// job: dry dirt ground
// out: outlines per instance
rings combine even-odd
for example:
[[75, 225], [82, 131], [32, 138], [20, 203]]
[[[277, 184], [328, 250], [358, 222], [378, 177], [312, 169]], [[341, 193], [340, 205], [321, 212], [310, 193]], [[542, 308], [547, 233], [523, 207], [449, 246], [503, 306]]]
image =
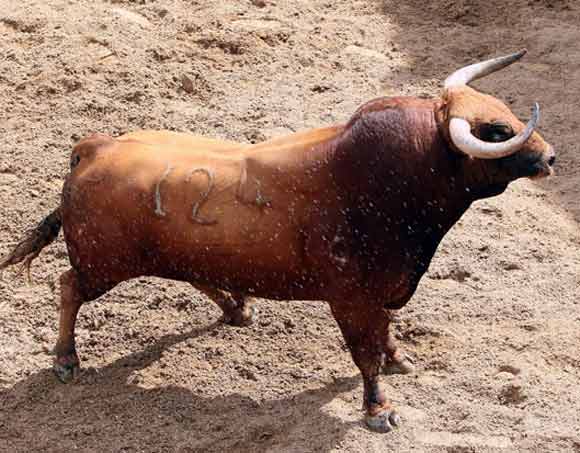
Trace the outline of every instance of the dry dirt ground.
[[33, 285], [7, 272], [0, 286], [0, 452], [173, 452], [500, 452], [505, 451], [580, 452], [580, 315], [578, 299], [580, 260], [580, 157], [577, 140], [580, 81], [580, 5], [572, 0], [435, 0], [293, 0], [212, 1], [208, 0], [0, 0], [0, 254], [24, 232], [57, 205], [72, 143], [93, 131], [115, 134], [141, 128], [168, 128], [249, 142], [348, 119], [360, 103], [382, 94], [437, 95], [441, 81], [451, 70], [475, 60], [527, 47], [530, 53], [523, 62], [476, 85], [509, 102], [514, 111], [527, 120], [533, 100], [542, 106], [541, 132], [559, 151], [558, 176], [544, 182], [519, 181], [500, 197], [477, 203], [447, 237], [413, 300], [399, 313], [398, 334], [403, 347], [417, 359], [417, 375], [382, 378], [387, 395], [401, 408], [404, 425], [393, 434], [372, 434], [361, 424], [362, 383], [325, 304], [258, 302], [259, 320], [251, 328], [239, 329], [220, 325], [218, 308], [184, 284], [151, 279], [134, 280], [81, 310], [77, 343], [85, 369], [76, 385], [60, 385], [49, 370], [56, 333], [57, 276], [69, 267], [62, 239], [46, 250], [33, 266]]

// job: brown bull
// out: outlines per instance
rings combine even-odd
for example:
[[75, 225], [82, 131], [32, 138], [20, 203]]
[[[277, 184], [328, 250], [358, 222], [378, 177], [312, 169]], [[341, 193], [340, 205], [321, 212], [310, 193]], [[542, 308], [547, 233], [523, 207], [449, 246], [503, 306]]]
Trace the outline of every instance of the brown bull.
[[0, 265], [0, 269], [23, 261], [25, 268], [57, 235], [62, 225], [72, 268], [61, 276], [61, 313], [54, 371], [62, 381], [72, 380], [79, 366], [74, 337], [75, 319], [82, 303], [96, 299], [122, 281], [141, 276], [155, 276], [189, 282], [219, 304], [227, 321], [238, 326], [251, 322], [252, 312], [246, 297], [255, 296], [283, 300], [327, 300], [364, 381], [364, 400], [367, 424], [373, 429], [387, 432], [400, 420], [378, 387], [379, 372], [411, 372], [412, 366], [396, 346], [389, 331], [390, 310], [402, 307], [411, 297], [443, 237], [475, 200], [501, 194], [510, 182], [522, 177], [540, 177], [552, 174], [553, 150], [534, 130], [538, 119], [537, 105], [530, 122], [524, 126], [501, 101], [468, 88], [467, 83], [515, 62], [525, 51], [462, 68], [447, 79], [442, 97], [428, 100], [401, 97], [376, 99], [362, 106], [347, 124], [314, 130], [251, 146], [162, 131], [135, 132], [115, 139], [97, 134], [81, 141], [72, 151], [71, 170], [64, 185], [61, 205], [33, 230]]

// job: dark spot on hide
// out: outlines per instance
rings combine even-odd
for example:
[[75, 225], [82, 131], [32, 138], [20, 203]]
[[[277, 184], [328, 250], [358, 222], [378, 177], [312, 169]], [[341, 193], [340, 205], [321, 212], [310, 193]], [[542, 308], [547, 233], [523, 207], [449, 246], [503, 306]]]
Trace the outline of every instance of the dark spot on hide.
[[80, 155], [76, 154], [75, 154], [71, 157], [70, 166], [71, 170], [75, 168], [80, 162], [81, 158]]

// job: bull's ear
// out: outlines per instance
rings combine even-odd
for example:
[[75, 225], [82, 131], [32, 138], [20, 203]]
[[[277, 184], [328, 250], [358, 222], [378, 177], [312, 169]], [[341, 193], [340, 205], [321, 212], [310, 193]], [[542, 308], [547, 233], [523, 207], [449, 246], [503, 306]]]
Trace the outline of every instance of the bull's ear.
[[495, 143], [507, 141], [515, 135], [513, 128], [508, 124], [504, 122], [496, 121], [497, 122], [484, 123], [478, 126], [476, 134], [482, 140], [486, 142], [493, 142]]

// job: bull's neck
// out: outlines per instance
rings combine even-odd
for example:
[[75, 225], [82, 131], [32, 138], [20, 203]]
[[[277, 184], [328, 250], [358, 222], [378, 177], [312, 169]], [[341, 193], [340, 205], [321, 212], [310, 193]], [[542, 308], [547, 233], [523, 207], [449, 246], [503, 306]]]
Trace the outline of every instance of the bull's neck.
[[336, 145], [334, 160], [334, 172], [337, 184], [348, 197], [348, 208], [353, 226], [375, 240], [382, 237], [381, 243], [406, 239], [415, 243], [438, 242], [467, 209], [477, 196], [472, 190], [473, 185], [465, 175], [465, 159], [453, 153], [438, 128], [434, 112], [422, 104], [418, 107], [384, 109], [361, 116], [346, 129], [341, 141]]

